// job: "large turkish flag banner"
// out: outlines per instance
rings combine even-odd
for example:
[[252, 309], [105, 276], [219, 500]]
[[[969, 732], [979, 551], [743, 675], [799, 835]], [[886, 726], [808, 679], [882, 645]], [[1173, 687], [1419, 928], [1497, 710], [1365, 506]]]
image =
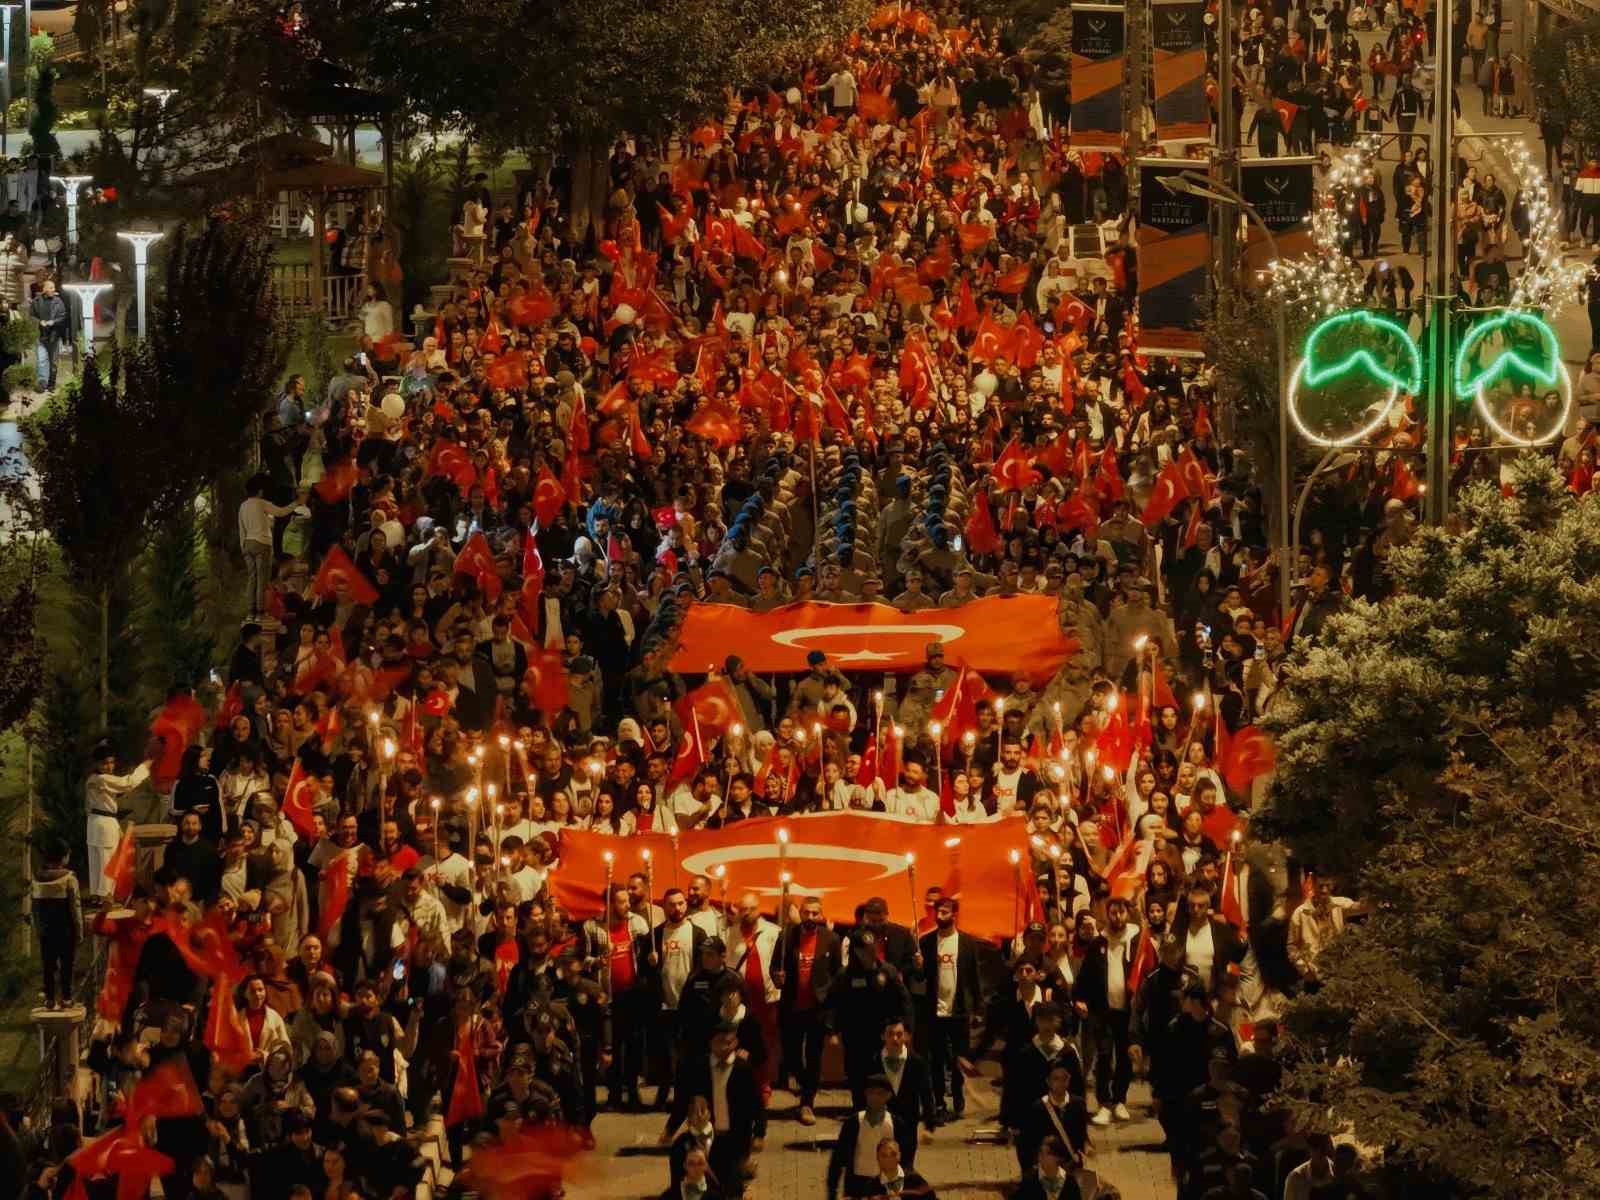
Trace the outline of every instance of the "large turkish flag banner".
[[[976, 936], [997, 939], [1011, 936], [1034, 909], [1024, 820], [1014, 819], [983, 825], [929, 825], [876, 814], [818, 814], [746, 820], [723, 830], [691, 831], [678, 835], [644, 834], [621, 838], [581, 831], [561, 831], [559, 865], [550, 878], [557, 900], [571, 917], [599, 916], [606, 877], [605, 854], [611, 853], [612, 880], [622, 884], [631, 873], [646, 871], [646, 851], [656, 900], [671, 886], [685, 888], [695, 873], [713, 877], [712, 899], [720, 906], [725, 892], [716, 868], [726, 867], [726, 895], [733, 906], [746, 891], [758, 894], [768, 915], [777, 913], [781, 871], [790, 873], [790, 902], [818, 895], [828, 921], [851, 923], [856, 907], [875, 896], [887, 901], [891, 920], [914, 927], [924, 919], [922, 897], [928, 887], [937, 886], [960, 900], [959, 925]], [[788, 832], [789, 842], [780, 866], [780, 828]], [[1011, 851], [1019, 854], [1021, 867], [1012, 865]]]
[[737, 606], [696, 603], [687, 612], [671, 666], [678, 672], [701, 673], [720, 667], [729, 653], [737, 653], [749, 669], [761, 673], [807, 671], [806, 655], [815, 649], [826, 654], [831, 664], [843, 670], [916, 670], [924, 666], [926, 644], [942, 640], [948, 660], [984, 673], [1024, 673], [1036, 678], [1050, 676], [1078, 647], [1059, 630], [1056, 598], [1042, 594], [979, 599], [957, 607], [907, 613], [883, 604], [796, 603], [759, 614]]

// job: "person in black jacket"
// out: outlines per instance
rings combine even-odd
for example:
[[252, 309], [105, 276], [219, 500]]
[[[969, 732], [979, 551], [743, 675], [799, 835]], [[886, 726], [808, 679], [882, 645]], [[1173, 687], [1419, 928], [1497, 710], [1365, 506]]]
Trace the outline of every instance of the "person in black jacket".
[[887, 1108], [895, 1116], [896, 1134], [904, 1163], [908, 1168], [914, 1165], [918, 1143], [918, 1126], [925, 1126], [930, 1132], [936, 1127], [934, 1097], [928, 1063], [910, 1048], [910, 1032], [902, 1019], [891, 1018], [883, 1026], [881, 1051], [872, 1065], [873, 1072], [883, 1074], [891, 1083], [893, 1092]]
[[1084, 1200], [1072, 1169], [1073, 1159], [1068, 1148], [1060, 1137], [1052, 1134], [1044, 1139], [1039, 1145], [1037, 1167], [1024, 1175], [1020, 1185], [1012, 1194], [1012, 1200]]
[[1089, 1141], [1089, 1125], [1086, 1107], [1082, 1099], [1071, 1094], [1072, 1073], [1069, 1063], [1063, 1059], [1052, 1064], [1047, 1075], [1045, 1092], [1029, 1105], [1024, 1115], [1015, 1144], [1018, 1163], [1024, 1178], [1031, 1172], [1039, 1159], [1041, 1146], [1048, 1140], [1061, 1141], [1068, 1149], [1071, 1164], [1080, 1164]]
[[851, 935], [848, 963], [830, 990], [824, 1006], [824, 1023], [843, 1043], [845, 1072], [852, 1091], [853, 1103], [862, 1103], [864, 1083], [881, 1042], [881, 1030], [891, 1017], [909, 1020], [911, 1005], [909, 993], [899, 971], [891, 963], [878, 961], [876, 935], [869, 929], [861, 929]]
[[938, 1116], [943, 1117], [948, 1078], [950, 1113], [959, 1120], [965, 1109], [963, 1068], [970, 1055], [970, 1023], [973, 1015], [984, 1010], [984, 999], [977, 940], [956, 927], [958, 903], [953, 897], [942, 897], [934, 904], [935, 929], [921, 937], [916, 965], [926, 981], [919, 1018], [927, 1036], [928, 1058]]
[[713, 1028], [718, 1022], [718, 1005], [723, 981], [731, 979], [736, 986], [743, 986], [739, 976], [726, 966], [726, 946], [720, 937], [705, 937], [700, 946], [699, 969], [689, 976], [680, 993], [678, 1014], [680, 1061], [706, 1045]]
[[785, 929], [774, 953], [773, 981], [780, 987], [780, 1024], [783, 1036], [783, 1072], [794, 1074], [799, 1100], [798, 1122], [807, 1127], [816, 1124], [814, 1105], [819, 1086], [825, 1029], [822, 1018], [824, 1005], [841, 970], [841, 938], [824, 923], [821, 899], [811, 896], [803, 902], [800, 922]]
[[674, 1089], [674, 1100], [667, 1127], [674, 1130], [685, 1121], [691, 1097], [699, 1096], [707, 1098], [714, 1131], [709, 1156], [711, 1171], [725, 1196], [738, 1197], [744, 1193], [745, 1164], [750, 1154], [757, 1125], [764, 1112], [760, 1086], [750, 1065], [738, 1057], [738, 1029], [732, 1023], [717, 1024], [711, 1035], [708, 1051], [696, 1052], [691, 1045]]
[[1140, 940], [1138, 928], [1128, 923], [1129, 903], [1123, 897], [1112, 897], [1106, 903], [1107, 925], [1105, 934], [1095, 938], [1077, 971], [1073, 986], [1073, 1001], [1086, 1022], [1086, 1042], [1093, 1057], [1096, 1091], [1100, 1111], [1095, 1114], [1096, 1124], [1105, 1125], [1113, 1119], [1129, 1120], [1126, 1099], [1132, 1073], [1130, 1054], [1131, 1019], [1135, 997], [1128, 991]]
[[863, 905], [861, 910], [862, 928], [873, 933], [881, 950], [880, 959], [890, 964], [907, 980], [916, 977], [915, 957], [917, 950], [915, 936], [906, 927], [889, 921], [887, 901], [874, 896]]
[[1066, 1067], [1070, 1074], [1069, 1091], [1081, 1100], [1087, 1091], [1081, 1059], [1075, 1046], [1060, 1034], [1064, 1013], [1054, 1002], [1037, 1005], [1033, 1012], [1035, 1035], [1020, 1045], [1008, 1048], [1000, 1105], [1000, 1120], [1008, 1129], [1019, 1130], [1024, 1126], [1031, 1103], [1045, 1093], [1050, 1070], [1059, 1063]]
[[29, 313], [39, 327], [36, 355], [36, 383], [39, 388], [53, 392], [57, 382], [57, 366], [62, 343], [70, 338], [68, 313], [64, 300], [57, 294], [55, 282], [48, 278], [42, 283], [40, 293], [30, 302]]
[[724, 1200], [724, 1193], [714, 1186], [710, 1180], [709, 1157], [705, 1149], [694, 1147], [686, 1150], [681, 1161], [681, 1174], [660, 1195], [659, 1200]]
[[843, 1121], [829, 1158], [826, 1180], [827, 1200], [837, 1200], [842, 1183], [845, 1198], [864, 1198], [879, 1195], [882, 1191], [872, 1170], [877, 1166], [877, 1148], [886, 1143], [898, 1147], [903, 1145], [898, 1119], [888, 1110], [894, 1087], [888, 1078], [879, 1073], [864, 1077], [862, 1085], [863, 1105]]

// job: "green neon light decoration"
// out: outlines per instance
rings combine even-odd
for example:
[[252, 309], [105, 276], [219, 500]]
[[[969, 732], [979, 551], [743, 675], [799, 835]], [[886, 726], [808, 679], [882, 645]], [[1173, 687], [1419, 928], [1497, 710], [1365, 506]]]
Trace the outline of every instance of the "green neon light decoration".
[[[1374, 379], [1402, 392], [1417, 393], [1422, 388], [1423, 370], [1421, 355], [1407, 330], [1397, 322], [1381, 314], [1365, 310], [1349, 310], [1325, 318], [1314, 326], [1307, 337], [1303, 354], [1303, 384], [1315, 388], [1359, 370], [1364, 370]], [[1347, 332], [1371, 344], [1382, 344], [1385, 339], [1403, 351], [1400, 371], [1384, 366], [1364, 345], [1330, 364], [1320, 364], [1317, 360], [1318, 346], [1330, 335]]]
[[[1456, 356], [1454, 374], [1456, 394], [1465, 399], [1481, 392], [1503, 376], [1510, 374], [1537, 381], [1549, 388], [1557, 383], [1561, 359], [1559, 342], [1553, 330], [1542, 318], [1526, 311], [1506, 310], [1497, 316], [1477, 323], [1460, 344]], [[1469, 377], [1472, 367], [1470, 356], [1476, 346], [1491, 335], [1504, 332], [1532, 333], [1538, 338], [1544, 362], [1529, 362], [1518, 350], [1508, 349], [1498, 354], [1490, 364]]]

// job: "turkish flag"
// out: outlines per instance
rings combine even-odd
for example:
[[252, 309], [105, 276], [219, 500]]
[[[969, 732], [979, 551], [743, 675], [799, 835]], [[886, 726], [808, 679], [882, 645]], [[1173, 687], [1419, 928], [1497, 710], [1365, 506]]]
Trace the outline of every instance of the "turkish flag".
[[586, 831], [562, 830], [560, 837], [561, 870], [550, 881], [559, 904], [573, 917], [594, 917], [602, 911], [601, 897], [607, 872], [603, 855], [610, 850], [614, 880], [644, 869], [643, 851], [650, 851], [654, 878], [689, 877], [714, 865], [726, 866], [729, 895], [753, 890], [768, 911], [775, 911], [779, 894], [778, 829], [786, 829], [790, 837], [783, 867], [791, 873], [791, 895], [823, 894], [829, 916], [842, 918], [874, 895], [889, 899], [891, 920], [912, 925], [922, 916], [909, 903], [908, 858], [913, 857], [919, 887], [940, 886], [961, 901], [962, 928], [977, 937], [1003, 939], [1017, 932], [1017, 886], [1009, 856], [1012, 851], [1028, 856], [1024, 821], [958, 827], [959, 842], [951, 845], [952, 827], [866, 814], [816, 814], [740, 821], [723, 830], [682, 832], [677, 838], [651, 833], [621, 840]]
[[168, 1175], [176, 1171], [176, 1165], [171, 1158], [143, 1144], [136, 1126], [126, 1124], [86, 1144], [67, 1158], [65, 1163], [73, 1168], [73, 1179], [65, 1194], [67, 1200], [87, 1200], [85, 1181], [110, 1177], [117, 1179], [117, 1200], [137, 1200], [148, 1193], [152, 1179], [159, 1175]]
[[1044, 451], [1034, 457], [1033, 462], [1034, 467], [1047, 469], [1053, 479], [1064, 477], [1071, 469], [1072, 465], [1070, 432], [1064, 431], [1054, 438]]
[[735, 256], [759, 262], [763, 261], [767, 255], [767, 248], [746, 229], [736, 224], [733, 239], [733, 247]]
[[1186, 487], [1190, 496], [1200, 499], [1203, 507], [1211, 502], [1215, 493], [1214, 482], [1206, 470], [1204, 465], [1195, 454], [1191, 446], [1185, 446], [1177, 460]]
[[528, 652], [527, 659], [528, 664], [523, 683], [523, 690], [530, 703], [546, 715], [553, 716], [564, 710], [569, 698], [569, 690], [563, 655], [560, 650], [535, 647]]
[[205, 724], [206, 711], [192, 695], [181, 693], [169, 699], [151, 723], [150, 732], [153, 738], [158, 737], [162, 740], [162, 749], [152, 768], [152, 776], [158, 790], [169, 789], [178, 777], [184, 752]]
[[286, 788], [282, 808], [283, 815], [290, 820], [300, 837], [309, 843], [316, 837], [313, 817], [312, 794], [313, 783], [304, 770], [301, 760], [297, 757], [294, 761]]
[[1219, 751], [1218, 770], [1230, 789], [1241, 795], [1246, 794], [1255, 778], [1274, 770], [1276, 763], [1275, 743], [1267, 732], [1255, 726], [1245, 726], [1227, 738], [1225, 752]]
[[430, 453], [425, 471], [426, 476], [443, 476], [452, 480], [464, 494], [476, 479], [476, 472], [468, 452], [456, 442], [446, 439], [436, 441]]
[[629, 363], [627, 374], [628, 380], [637, 380], [643, 383], [664, 389], [669, 389], [675, 386], [679, 377], [666, 350], [659, 350], [635, 357]]
[[577, 452], [570, 450], [564, 462], [561, 481], [565, 490], [568, 503], [578, 505], [582, 503], [583, 493], [583, 471], [581, 462]]
[[1093, 539], [1098, 529], [1098, 512], [1081, 493], [1076, 493], [1057, 507], [1056, 519], [1061, 532], [1068, 533], [1078, 530], [1082, 530], [1086, 539]]
[[545, 1124], [536, 1127], [520, 1129], [507, 1139], [494, 1141], [473, 1152], [471, 1165], [466, 1173], [473, 1187], [489, 1200], [538, 1200], [563, 1194], [563, 1188], [582, 1167], [588, 1152], [577, 1129], [567, 1125]]
[[740, 436], [739, 425], [720, 405], [703, 405], [684, 423], [685, 430], [722, 448], [726, 448], [737, 443]]
[[886, 123], [893, 122], [897, 113], [897, 105], [885, 92], [862, 87], [858, 90], [857, 111], [860, 116], [875, 121]]
[[1242, 932], [1247, 929], [1240, 894], [1239, 881], [1235, 866], [1235, 854], [1230, 850], [1225, 857], [1225, 865], [1220, 887], [1220, 911], [1225, 920]]
[[951, 654], [981, 672], [1048, 676], [1078, 649], [1075, 642], [1061, 633], [1056, 620], [1056, 599], [1042, 595], [982, 598], [954, 608], [905, 613], [885, 604], [798, 603], [759, 613], [735, 606], [701, 603], [691, 605], [680, 628], [672, 669], [688, 673], [704, 672], [708, 663], [721, 661], [735, 645], [748, 668], [759, 673], [808, 671], [807, 653], [819, 649], [841, 670], [910, 671], [922, 668], [926, 643], [941, 639]]
[[981, 222], [960, 223], [957, 229], [958, 237], [963, 253], [974, 253], [984, 248], [992, 238], [994, 232], [990, 226]]
[[1017, 438], [1013, 437], [1003, 449], [993, 468], [993, 477], [1004, 490], [1021, 491], [1040, 480], [1040, 475], [1031, 465]]
[[1063, 294], [1054, 312], [1054, 321], [1058, 328], [1064, 329], [1071, 328], [1081, 333], [1087, 330], [1093, 315], [1092, 311], [1082, 299], [1069, 291]]
[[1028, 313], [1024, 311], [1019, 317], [1012, 329], [1012, 349], [1015, 362], [1022, 370], [1030, 370], [1036, 365], [1044, 346], [1044, 337]]
[[1168, 516], [1180, 500], [1187, 498], [1188, 494], [1181, 472], [1175, 463], [1170, 463], [1157, 475], [1150, 498], [1140, 518], [1147, 527], [1157, 525]]
[[958, 670], [957, 677], [945, 690], [930, 712], [930, 719], [941, 724], [940, 745], [959, 743], [965, 734], [976, 731], [978, 727], [977, 703], [981, 700], [992, 700], [995, 696], [978, 673], [970, 670], [963, 663]]
[[1273, 106], [1280, 118], [1283, 132], [1288, 133], [1291, 129], [1299, 110], [1299, 106], [1286, 100], [1277, 99], [1273, 101]]
[[159, 1119], [196, 1115], [203, 1111], [201, 1095], [185, 1059], [181, 1057], [166, 1059], [135, 1084], [127, 1102], [125, 1121], [127, 1128], [137, 1129], [146, 1115]]
[[568, 431], [568, 441], [578, 451], [588, 451], [591, 446], [591, 440], [588, 413], [581, 388], [575, 390], [576, 396]]
[[1193, 420], [1194, 437], [1208, 437], [1213, 435], [1214, 431], [1207, 407], [1203, 402], [1196, 402]]
[[1189, 518], [1186, 525], [1180, 549], [1186, 550], [1198, 544], [1198, 533], [1203, 521], [1204, 503], [1196, 499], [1192, 504]]
[[478, 1074], [474, 1022], [469, 1020], [456, 1037], [453, 1055], [456, 1069], [449, 1103], [444, 1120], [446, 1127], [452, 1127], [482, 1116], [485, 1110]]
[[498, 574], [494, 557], [484, 534], [480, 529], [470, 537], [455, 560], [453, 574], [467, 576], [473, 579], [491, 602], [497, 600], [503, 584]]
[[326, 599], [338, 599], [338, 592], [341, 584], [347, 588], [349, 597], [355, 604], [371, 606], [380, 598], [377, 589], [355, 565], [341, 547], [336, 545], [329, 550], [314, 579], [311, 590], [314, 595]]
[[253, 1048], [248, 1026], [244, 1017], [238, 1010], [233, 985], [229, 983], [213, 988], [203, 1041], [218, 1062], [234, 1074], [240, 1073], [252, 1062]]
[[1420, 495], [1421, 487], [1402, 456], [1396, 455], [1394, 459], [1394, 466], [1387, 494], [1388, 498], [1408, 502]]
[[1120, 472], [1115, 441], [1108, 440], [1101, 454], [1095, 482], [1096, 488], [1102, 497], [1110, 501], [1120, 500], [1126, 491]]
[[980, 314], [967, 277], [963, 274], [957, 293], [957, 305], [954, 315], [955, 324], [964, 329], [976, 329], [980, 320]]
[[1128, 970], [1127, 991], [1128, 996], [1137, 997], [1144, 978], [1155, 968], [1159, 960], [1154, 940], [1147, 925], [1142, 927], [1133, 962]]
[[674, 711], [683, 729], [698, 733], [703, 744], [716, 740], [741, 719], [742, 713], [738, 699], [726, 677], [718, 677], [689, 692], [674, 704]]
[[325, 863], [319, 873], [318, 937], [325, 939], [340, 922], [348, 904], [352, 873], [352, 857], [359, 859], [359, 846], [345, 850]]
[[533, 505], [536, 517], [541, 528], [547, 528], [554, 523], [567, 503], [567, 496], [560, 480], [550, 469], [548, 465], [542, 463], [533, 492]]
[[908, 337], [902, 350], [899, 371], [899, 386], [907, 404], [914, 409], [924, 407], [932, 390], [933, 371], [931, 358], [924, 342], [919, 338]]
[[1010, 295], [1015, 295], [1021, 292], [1026, 285], [1030, 274], [1030, 266], [1025, 260], [997, 277], [993, 285], [994, 290]]
[[229, 686], [215, 719], [214, 724], [216, 729], [226, 729], [235, 717], [244, 714], [244, 703], [242, 693], [242, 683], [237, 681]]
[[337, 504], [348, 498], [359, 477], [359, 470], [353, 462], [347, 460], [330, 466], [314, 487], [318, 494], [328, 504]]
[[634, 408], [631, 412], [629, 418], [629, 426], [630, 448], [634, 457], [641, 462], [649, 462], [653, 456], [653, 450], [642, 428], [638, 409]]
[[111, 882], [113, 896], [119, 901], [126, 901], [132, 894], [135, 883], [136, 861], [136, 842], [131, 824], [124, 831], [115, 850], [104, 868], [104, 874]]
[[976, 488], [972, 512], [965, 526], [968, 550], [976, 554], [992, 554], [998, 552], [1003, 543], [997, 531], [993, 517], [987, 487]]
[[991, 316], [985, 315], [980, 321], [970, 356], [975, 361], [993, 362], [1001, 358], [1009, 360], [1014, 357], [1014, 338], [1011, 330], [1002, 325]]
[[1148, 393], [1147, 387], [1133, 364], [1129, 362], [1124, 365], [1122, 378], [1123, 388], [1130, 404], [1136, 409], [1143, 407]]

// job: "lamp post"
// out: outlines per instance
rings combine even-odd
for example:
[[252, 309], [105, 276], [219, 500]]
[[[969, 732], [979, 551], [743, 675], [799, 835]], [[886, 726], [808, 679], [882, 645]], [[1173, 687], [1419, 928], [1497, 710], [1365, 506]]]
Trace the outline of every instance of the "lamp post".
[[129, 242], [133, 248], [135, 268], [137, 307], [137, 329], [140, 339], [144, 338], [146, 331], [146, 285], [149, 247], [164, 236], [163, 232], [125, 231], [118, 233], [118, 237]]
[[76, 248], [78, 241], [77, 211], [79, 190], [84, 184], [92, 182], [92, 176], [84, 175], [51, 176], [52, 181], [61, 185], [64, 189], [67, 212], [67, 243], [70, 248]]
[[12, 27], [12, 14], [22, 8], [22, 4], [0, 4], [0, 103], [4, 104], [0, 112], [0, 156], [8, 155], [9, 109], [12, 100], [10, 51]]
[[98, 282], [96, 283], [70, 283], [62, 285], [62, 290], [73, 293], [80, 305], [83, 320], [84, 352], [85, 358], [93, 354], [94, 327], [95, 323], [94, 306], [99, 295], [115, 286], [109, 283]]
[[[1275, 310], [1276, 349], [1278, 368], [1278, 433], [1279, 437], [1278, 526], [1278, 574], [1280, 611], [1286, 617], [1291, 609], [1290, 485], [1290, 450], [1287, 390], [1289, 377], [1285, 307], [1280, 301]], [[1275, 237], [1256, 208], [1230, 186], [1197, 172], [1184, 171], [1173, 175], [1159, 176], [1159, 182], [1171, 192], [1188, 194], [1204, 198], [1216, 203], [1236, 206], [1260, 229], [1275, 260], [1282, 258]], [[1227, 279], [1224, 283], [1230, 288], [1235, 281]]]

